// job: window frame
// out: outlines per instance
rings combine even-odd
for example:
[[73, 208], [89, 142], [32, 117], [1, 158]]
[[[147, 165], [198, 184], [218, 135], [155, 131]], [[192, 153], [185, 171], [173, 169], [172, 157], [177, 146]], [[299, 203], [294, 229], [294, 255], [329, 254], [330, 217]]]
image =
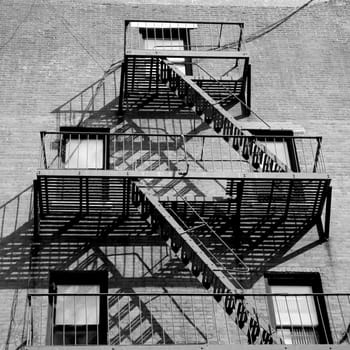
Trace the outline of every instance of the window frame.
[[[323, 290], [321, 280], [319, 273], [313, 272], [294, 272], [290, 273], [286, 272], [270, 272], [265, 274], [265, 285], [267, 293], [271, 293], [271, 286], [306, 286], [312, 288], [312, 293], [323, 293]], [[317, 302], [314, 297], [314, 302], [316, 310], [316, 313], [319, 324], [315, 329], [317, 329], [318, 335], [318, 344], [333, 344], [325, 298], [322, 295], [317, 296]], [[272, 296], [268, 296], [267, 301], [268, 309], [272, 327], [277, 329], [276, 323], [276, 319]], [[288, 326], [285, 327], [287, 330]]]
[[[190, 31], [191, 28], [182, 27], [176, 28], [172, 28], [171, 25], [173, 23], [168, 23], [168, 26], [160, 28], [155, 26], [151, 27], [149, 22], [147, 27], [140, 27], [138, 32], [142, 35], [142, 39], [146, 44], [146, 41], [150, 39], [154, 39], [158, 38], [168, 40], [183, 40], [183, 50], [186, 51], [191, 50], [191, 46]], [[191, 76], [193, 73], [192, 65], [190, 64], [192, 61], [190, 57], [184, 57], [185, 74]]]
[[293, 172], [300, 172], [300, 168], [299, 163], [297, 151], [294, 139], [293, 140], [294, 132], [291, 130], [283, 130], [275, 129], [271, 130], [261, 129], [248, 129], [258, 141], [265, 142], [267, 137], [273, 137], [276, 142], [285, 142], [287, 147], [289, 157], [290, 167]]
[[[99, 323], [95, 325], [94, 324], [89, 328], [90, 325], [77, 325], [71, 324], [57, 325], [55, 324], [57, 296], [53, 295], [57, 293], [57, 285], [70, 285], [74, 286], [85, 285], [99, 285], [99, 293], [104, 294], [108, 293], [108, 271], [70, 271], [65, 270], [61, 271], [49, 271], [49, 299], [48, 322], [46, 341], [48, 345], [61, 345], [59, 344], [55, 344], [55, 332], [79, 333], [80, 332], [84, 333], [84, 331], [93, 332], [98, 329], [98, 341], [96, 337], [96, 343], [88, 343], [88, 345], [107, 345], [108, 327], [107, 298], [107, 295], [99, 296]], [[61, 344], [64, 345], [79, 345], [79, 343], [75, 343], [73, 344]]]
[[[66, 148], [66, 144], [68, 140], [68, 136], [69, 135], [70, 139], [78, 139], [83, 140], [88, 138], [95, 133], [103, 133], [103, 135], [97, 135], [97, 139], [101, 140], [103, 141], [102, 162], [102, 168], [78, 168], [81, 169], [89, 169], [108, 170], [110, 166], [110, 152], [109, 150], [110, 138], [109, 134], [111, 129], [107, 128], [83, 127], [60, 127], [60, 133], [64, 133], [68, 133], [68, 135], [62, 134], [61, 134], [61, 138], [59, 154], [63, 165], [65, 162]], [[70, 132], [73, 134], [69, 134]]]

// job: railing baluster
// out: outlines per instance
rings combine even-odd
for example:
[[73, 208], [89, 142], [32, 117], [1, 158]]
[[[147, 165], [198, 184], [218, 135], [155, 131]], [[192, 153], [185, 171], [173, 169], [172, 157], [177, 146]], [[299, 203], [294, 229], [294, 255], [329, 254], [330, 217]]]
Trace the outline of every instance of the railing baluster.
[[[104, 321], [106, 322], [107, 332], [107, 345], [111, 345], [110, 340], [110, 323], [108, 318], [110, 314], [109, 305], [110, 302], [109, 297], [110, 296], [106, 295], [106, 302], [105, 304], [106, 308], [105, 312], [106, 318]], [[116, 263], [113, 264], [116, 265]], [[115, 246], [114, 248], [116, 248]], [[100, 303], [100, 300], [99, 301]]]
[[209, 338], [208, 340], [209, 334], [208, 336], [207, 319], [207, 313], [205, 309], [204, 308], [203, 295], [199, 298], [201, 299], [202, 310], [204, 323], [204, 327], [206, 340], [207, 345], [209, 342]]
[[[312, 314], [309, 303], [309, 298], [307, 295], [305, 298], [307, 306], [308, 314], [310, 318], [311, 327], [314, 338], [315, 339], [317, 339], [317, 335], [315, 329], [317, 326], [314, 325], [314, 320], [312, 318]], [[322, 326], [324, 326], [324, 322], [323, 319], [321, 320]], [[318, 296], [314, 297], [317, 298], [317, 297]], [[328, 344], [328, 341], [327, 342]]]
[[113, 88], [114, 92], [114, 98], [116, 101], [117, 97], [117, 84], [116, 73], [117, 72], [113, 71], [113, 76], [114, 90]]
[[[132, 158], [133, 160], [135, 155], [134, 150], [134, 137], [135, 136], [131, 135], [131, 150]], [[136, 168], [136, 166], [134, 162], [132, 163], [133, 165], [133, 170], [137, 169]]]
[[[183, 331], [184, 340], [185, 344], [187, 343], [187, 339], [188, 335], [186, 330], [185, 317], [185, 312], [183, 307], [181, 308], [182, 314]], [[180, 295], [180, 305], [183, 305], [183, 302], [182, 295]], [[191, 303], [193, 306], [193, 303], [191, 299]], [[197, 332], [197, 329], [194, 330]]]
[[[120, 344], [129, 337], [131, 344], [156, 344], [160, 342], [164, 344], [202, 344], [203, 340], [208, 344], [220, 344], [245, 343], [255, 330], [247, 328], [249, 333], [245, 334], [237, 319], [242, 320], [241, 316], [225, 312], [227, 298], [237, 297], [231, 293], [223, 293], [225, 305], [214, 304], [214, 294], [186, 292], [174, 293], [145, 292], [137, 293], [127, 293], [103, 294], [81, 294], [77, 293], [52, 295], [45, 293], [28, 293], [27, 298], [27, 310], [24, 317], [25, 322], [24, 327], [28, 346], [42, 346], [46, 334], [50, 334], [47, 345], [84, 345], [91, 345], [92, 339], [97, 337], [96, 345], [100, 345], [105, 337], [100, 333], [99, 324], [102, 310], [98, 310], [98, 303], [101, 297], [107, 298], [105, 315], [112, 317], [116, 321], [113, 326], [113, 345]], [[310, 294], [247, 294], [240, 295], [239, 302], [235, 301], [233, 310], [238, 309], [247, 310], [248, 301], [253, 307], [253, 312], [261, 322], [268, 310], [275, 313], [276, 321], [268, 320], [278, 325], [278, 332], [285, 342], [291, 340], [295, 344], [316, 344], [321, 340], [330, 344], [329, 332], [324, 314], [323, 303], [327, 306], [334, 344], [347, 339], [345, 317], [344, 311], [350, 307], [350, 297], [349, 293], [327, 294], [318, 293]], [[266, 332], [251, 342], [255, 344], [271, 343]], [[89, 315], [88, 311], [93, 305], [96, 315]], [[110, 344], [109, 325], [107, 329], [107, 343]], [[314, 323], [315, 310], [317, 310], [318, 324]], [[340, 330], [344, 331], [341, 339], [337, 338]], [[85, 327], [83, 333], [78, 332], [78, 327]], [[233, 334], [232, 324], [237, 331], [237, 336]], [[56, 334], [56, 326], [61, 326], [60, 330]], [[318, 330], [325, 338], [319, 338]], [[268, 301], [274, 306], [270, 309]], [[47, 306], [51, 311], [45, 312]], [[45, 297], [49, 302], [44, 304]], [[49, 322], [44, 317], [50, 317]], [[129, 334], [123, 337], [125, 331]], [[45, 331], [46, 323], [49, 328]], [[144, 322], [148, 329], [143, 327]], [[157, 305], [154, 309], [153, 302]], [[207, 298], [211, 297], [211, 303]], [[328, 300], [332, 297], [332, 303]]]
[[76, 311], [76, 296], [73, 296], [73, 302], [74, 318], [74, 343], [76, 346], [77, 342], [77, 328]]
[[194, 311], [194, 307], [196, 298], [193, 296], [191, 296], [191, 301], [190, 306], [191, 304], [191, 309], [192, 317], [194, 325], [194, 329], [196, 340], [196, 344], [199, 344], [198, 337], [198, 327], [196, 322], [197, 318]]
[[[219, 142], [218, 141], [219, 147], [219, 156], [218, 163], [220, 162], [221, 164], [221, 169], [222, 171], [226, 170], [224, 168], [224, 160], [227, 160], [225, 159], [227, 158], [223, 157], [222, 148], [222, 144], [220, 139], [218, 140]], [[221, 162], [219, 161], [221, 160]]]
[[223, 310], [224, 320], [226, 331], [226, 335], [228, 340], [228, 344], [231, 344], [230, 331], [228, 321], [228, 317], [226, 312], [224, 311]]
[[150, 296], [149, 294], [148, 303], [150, 306], [150, 319], [151, 335], [151, 343], [153, 346], [154, 342], [154, 332], [153, 315], [153, 307], [152, 309], [153, 302], [151, 294]]
[[130, 307], [131, 297], [129, 296], [127, 296], [128, 315], [129, 325], [129, 338], [131, 342], [131, 344], [133, 344], [132, 335], [132, 326], [131, 315], [131, 311]]
[[1, 227], [1, 234], [0, 238], [2, 239], [4, 236], [4, 226], [5, 222], [6, 210], [6, 206], [3, 206], [2, 220]]
[[[55, 299], [52, 296], [51, 298], [51, 302], [52, 304], [50, 306], [50, 327], [51, 325], [50, 334], [50, 345], [54, 345], [54, 331], [55, 317], [57, 310]], [[50, 295], [49, 297], [49, 303], [50, 301]], [[57, 302], [57, 297], [56, 300]]]
[[[296, 304], [297, 306], [298, 314], [300, 321], [300, 325], [302, 337], [303, 337], [305, 342], [307, 340], [307, 336], [303, 322], [304, 324], [303, 320], [303, 316], [300, 309], [298, 299], [300, 297], [296, 296], [295, 297]], [[310, 317], [312, 316], [310, 315], [309, 315]]]
[[28, 295], [29, 310], [28, 313], [29, 321], [27, 337], [27, 341], [29, 346], [33, 345], [33, 336], [34, 320], [32, 306], [32, 296], [30, 295]]
[[321, 143], [322, 139], [319, 137], [316, 138], [317, 142], [317, 147], [314, 158], [313, 172], [317, 172], [318, 168], [318, 164], [320, 156], [321, 150]]
[[122, 328], [121, 317], [121, 302], [122, 296], [117, 296], [116, 307], [118, 318], [118, 341], [117, 345], [120, 345], [122, 340], [122, 331], [121, 326]]
[[[144, 166], [146, 162], [152, 162], [159, 168], [165, 165], [164, 171], [172, 167], [174, 151], [177, 165], [179, 161], [193, 162], [200, 167], [194, 167], [191, 171], [202, 171], [201, 163], [203, 158], [197, 158], [197, 152], [200, 148], [198, 140], [210, 142], [209, 149], [209, 157], [204, 163], [211, 166], [205, 166], [205, 171], [229, 170], [225, 168], [237, 169], [234, 162], [245, 161], [252, 166], [245, 171], [277, 172], [284, 171], [291, 171], [287, 163], [284, 167], [280, 163], [279, 157], [288, 159], [288, 152], [287, 145], [299, 141], [299, 153], [295, 155], [296, 162], [294, 172], [319, 172], [324, 170], [321, 149], [318, 150], [318, 164], [309, 168], [307, 162], [316, 157], [313, 147], [305, 147], [305, 142], [309, 143], [319, 138], [301, 137], [270, 137], [246, 136], [237, 128], [232, 128], [234, 134], [232, 137], [216, 135], [186, 135], [185, 142], [177, 142], [181, 135], [171, 134], [164, 135], [156, 134], [132, 134], [81, 132], [48, 132], [42, 133], [42, 149], [45, 168], [51, 169], [60, 168], [81, 168], [100, 169], [102, 164], [103, 168], [110, 166], [109, 151], [113, 151], [114, 162], [118, 165], [116, 170], [140, 170], [138, 166]], [[180, 152], [186, 147], [187, 141], [191, 143], [190, 148], [183, 154], [186, 159], [179, 159]], [[52, 152], [44, 146], [51, 143], [57, 145], [57, 153]], [[149, 156], [143, 154], [147, 149], [142, 142], [149, 142]], [[104, 152], [100, 154], [100, 141], [102, 141]], [[121, 149], [116, 148], [119, 138], [121, 143]], [[152, 167], [143, 168], [143, 170], [151, 171]], [[233, 150], [237, 151], [236, 157], [242, 157], [235, 159]], [[225, 167], [227, 161], [231, 162], [230, 166]], [[228, 128], [225, 132], [232, 132]], [[218, 162], [222, 165], [217, 168]], [[228, 140], [224, 144], [222, 140]]]
[[169, 297], [170, 307], [171, 319], [172, 329], [173, 341], [175, 345], [176, 343], [176, 339], [175, 328], [174, 324], [175, 326], [174, 317], [173, 304], [174, 302], [173, 297]]
[[158, 167], [160, 170], [161, 164], [161, 149], [160, 144], [159, 137], [157, 134], [156, 140], [156, 144], [158, 147], [157, 146], [158, 150]]
[[211, 149], [210, 147], [211, 155], [211, 160], [213, 172], [215, 169], [214, 159], [215, 159], [213, 147], [213, 142], [210, 142]]
[[[160, 312], [161, 320], [161, 324], [164, 325], [163, 314], [164, 310], [163, 312], [163, 306], [162, 299], [163, 301], [163, 296], [161, 295], [159, 299], [160, 299]], [[162, 327], [161, 332], [162, 340], [163, 344], [167, 343], [165, 342], [165, 338], [164, 327]]]
[[143, 310], [141, 306], [141, 296], [138, 297], [138, 302], [139, 318], [139, 328], [141, 344], [143, 344], [143, 339], [142, 326], [144, 314], [143, 316]]

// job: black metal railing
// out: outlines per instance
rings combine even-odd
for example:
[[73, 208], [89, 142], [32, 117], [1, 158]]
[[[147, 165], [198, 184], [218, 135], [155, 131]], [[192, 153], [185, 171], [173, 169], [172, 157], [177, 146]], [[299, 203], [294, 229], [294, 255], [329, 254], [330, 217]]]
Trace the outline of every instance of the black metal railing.
[[270, 341], [266, 342], [266, 335], [258, 331], [258, 327], [250, 325], [247, 335], [242, 332], [242, 323], [248, 322], [246, 317], [236, 317], [235, 309], [245, 310], [245, 304], [248, 299], [254, 303], [257, 320], [263, 317], [269, 320], [271, 328], [282, 344], [334, 344], [350, 342], [348, 331], [349, 327], [350, 294], [237, 294], [183, 293], [127, 293], [89, 294], [85, 293], [47, 294], [28, 294], [28, 299], [25, 326], [27, 346], [78, 345], [106, 344], [115, 345], [210, 344], [274, 344]]
[[65, 126], [83, 126], [85, 121], [89, 118], [105, 108], [109, 108], [113, 107], [118, 103], [117, 99], [119, 96], [121, 69], [123, 60], [120, 60], [111, 65], [109, 69], [107, 69], [102, 77], [87, 87], [58, 107], [53, 112], [56, 116], [58, 127]]
[[80, 168], [91, 169], [104, 169], [140, 171], [178, 171], [183, 173], [194, 172], [225, 172], [229, 173], [266, 172], [279, 172], [322, 173], [326, 171], [321, 145], [322, 141], [321, 137], [270, 136], [263, 137], [238, 135], [206, 135], [144, 134], [90, 133], [76, 132], [41, 132], [42, 158], [42, 167], [48, 169], [76, 169]]
[[131, 50], [157, 51], [168, 50], [195, 51], [195, 52], [206, 51], [219, 51], [227, 49], [240, 51], [243, 44], [243, 32], [244, 24], [241, 22], [236, 22], [192, 21], [152, 21], [148, 20], [134, 21], [127, 20], [125, 23], [125, 49], [127, 54]]

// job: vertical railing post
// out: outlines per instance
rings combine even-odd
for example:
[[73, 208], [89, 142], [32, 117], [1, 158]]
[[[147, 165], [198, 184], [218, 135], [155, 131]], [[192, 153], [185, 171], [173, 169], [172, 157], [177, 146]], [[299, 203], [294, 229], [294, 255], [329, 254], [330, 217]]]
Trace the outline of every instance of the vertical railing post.
[[[123, 107], [124, 93], [127, 94], [127, 88], [126, 79], [127, 81], [126, 74], [126, 70], [127, 58], [125, 58], [125, 60], [122, 64], [120, 82], [120, 89], [119, 100], [118, 115], [123, 115]], [[124, 90], [124, 84], [125, 86], [125, 93]]]
[[42, 131], [40, 133], [41, 142], [42, 156], [42, 157], [44, 164], [44, 168], [46, 169], [48, 168], [47, 163], [46, 153], [45, 142], [45, 133], [46, 132]]
[[117, 96], [117, 87], [116, 74], [114, 70], [113, 75], [113, 83], [114, 87], [113, 85], [114, 89], [113, 89], [114, 91], [114, 100], [116, 100]]
[[326, 197], [325, 219], [324, 235], [324, 239], [327, 240], [329, 239], [330, 221], [331, 209], [332, 191], [332, 188], [333, 187], [329, 186]]
[[2, 239], [4, 235], [4, 229], [6, 214], [6, 206], [5, 204], [2, 208], [3, 210], [1, 224], [0, 240], [1, 239]]
[[38, 206], [39, 201], [38, 197], [39, 187], [38, 179], [35, 179], [33, 182], [33, 201], [34, 217], [34, 221], [33, 230], [34, 240], [38, 240], [39, 236], [40, 225], [40, 221], [39, 214], [40, 216], [39, 209], [39, 204]]
[[317, 137], [317, 148], [315, 154], [313, 170], [314, 173], [317, 172], [319, 158], [321, 153], [321, 147], [322, 139], [321, 137]]
[[240, 51], [241, 49], [243, 36], [243, 32], [244, 24], [242, 23], [239, 25], [240, 31], [238, 43], [237, 50]]
[[28, 300], [28, 312], [27, 321], [25, 322], [29, 323], [27, 325], [27, 334], [26, 345], [28, 346], [32, 346], [33, 344], [33, 320], [32, 301], [32, 297], [30, 294], [27, 296]]
[[251, 66], [248, 60], [248, 58], [245, 62], [244, 73], [245, 85], [245, 89], [243, 89], [243, 92], [241, 98], [245, 104], [241, 104], [242, 109], [242, 113], [245, 117], [250, 115], [251, 105]]

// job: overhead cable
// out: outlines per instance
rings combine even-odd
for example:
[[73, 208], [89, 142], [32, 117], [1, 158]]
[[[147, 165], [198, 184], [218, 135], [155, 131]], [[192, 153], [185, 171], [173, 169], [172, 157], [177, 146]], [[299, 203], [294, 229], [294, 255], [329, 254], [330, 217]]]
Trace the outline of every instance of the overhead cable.
[[[54, 6], [48, 2], [45, 1], [44, 4], [47, 4], [55, 14], [55, 15], [59, 17], [63, 25], [69, 33], [81, 47], [90, 57], [102, 70], [102, 71], [106, 71], [105, 70], [102, 64], [96, 59], [92, 53], [86, 46], [82, 41], [84, 40], [80, 38], [79, 38], [77, 34], [74, 33], [70, 27], [72, 27], [70, 23], [66, 20], [64, 16], [60, 14]], [[93, 49], [97, 55], [101, 57], [102, 59], [106, 61], [106, 60], [98, 51], [93, 48]], [[92, 47], [91, 44], [90, 47]]]
[[[244, 39], [244, 43], [248, 43], [258, 39], [264, 36], [274, 30], [287, 21], [299, 12], [311, 4], [315, 0], [309, 0], [304, 4], [296, 9], [286, 16], [281, 19], [250, 35]], [[235, 47], [238, 45], [238, 41], [228, 43], [220, 47], [213, 49], [216, 50], [224, 50], [230, 48]]]
[[269, 33], [287, 21], [292, 17], [305, 8], [311, 4], [314, 0], [310, 0], [295, 10], [285, 17], [281, 19], [261, 30], [249, 36], [245, 41], [247, 43], [257, 39]]
[[24, 25], [28, 18], [35, 4], [36, 0], [33, 0], [28, 11], [26, 13], [22, 19], [18, 24], [12, 34], [8, 39], [8, 40], [3, 43], [0, 47], [0, 51], [4, 49], [15, 37], [18, 31], [22, 25]]

